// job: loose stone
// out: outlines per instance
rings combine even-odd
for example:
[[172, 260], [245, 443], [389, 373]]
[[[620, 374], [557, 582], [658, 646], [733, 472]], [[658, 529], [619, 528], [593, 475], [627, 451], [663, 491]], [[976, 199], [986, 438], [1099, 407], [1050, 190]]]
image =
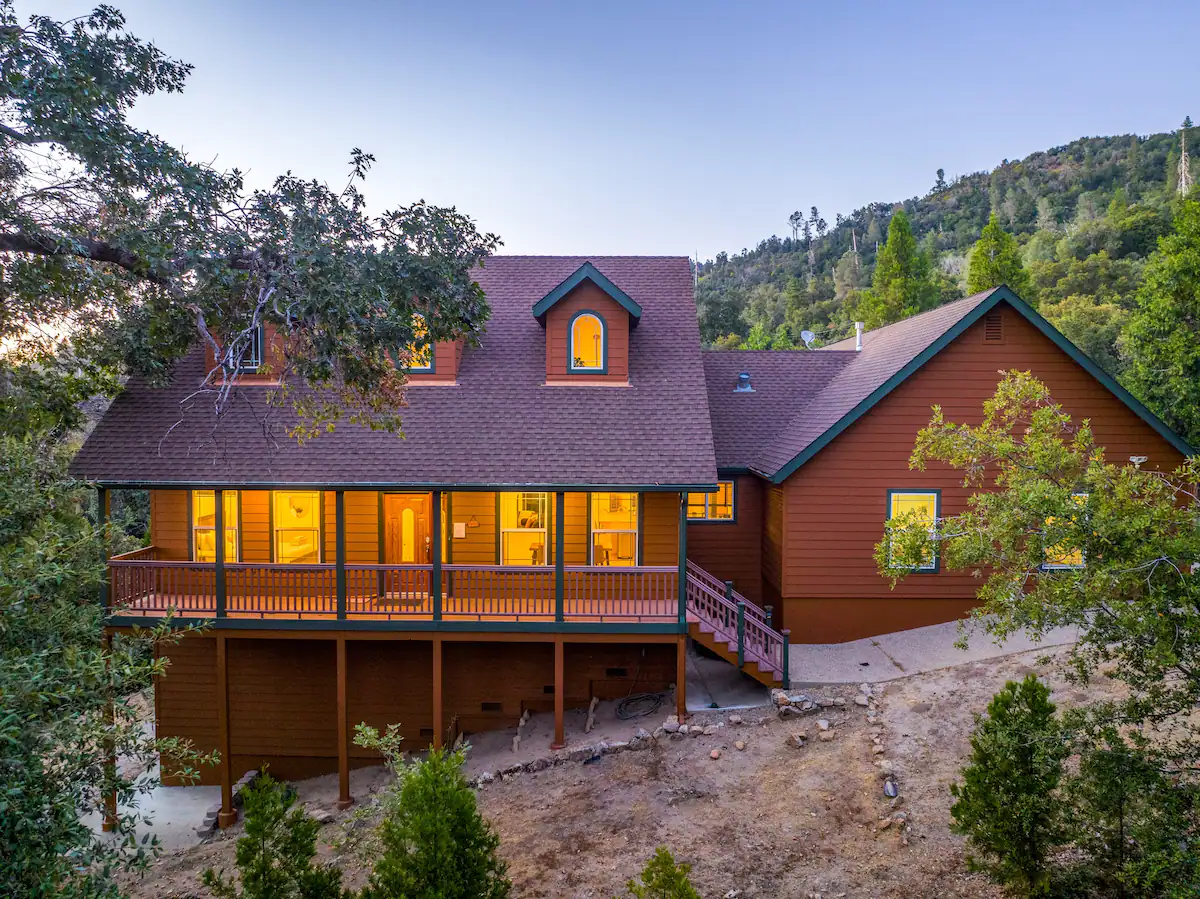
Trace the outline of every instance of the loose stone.
[[746, 743], [741, 740], [737, 740], [739, 741], [735, 741], [734, 747], [740, 751], [744, 751], [746, 747]]
[[721, 756], [721, 750], [717, 749], [713, 749], [710, 753], [710, 758], [717, 761]]

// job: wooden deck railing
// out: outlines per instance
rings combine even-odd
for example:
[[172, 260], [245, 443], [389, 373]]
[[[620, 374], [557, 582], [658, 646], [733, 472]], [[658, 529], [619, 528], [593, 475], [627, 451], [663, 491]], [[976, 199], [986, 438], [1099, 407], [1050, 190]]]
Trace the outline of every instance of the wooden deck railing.
[[332, 564], [296, 565], [227, 562], [224, 566], [224, 607], [219, 609], [217, 567], [211, 563], [161, 560], [153, 547], [110, 560], [110, 612], [122, 616], [161, 616], [170, 612], [179, 616], [276, 619], [344, 619], [348, 621], [541, 621], [673, 623], [678, 620], [678, 569], [674, 567], [565, 567], [560, 608], [556, 571], [553, 567], [442, 565], [440, 591], [433, 589], [433, 565], [345, 564], [344, 598], [339, 597], [338, 566]]
[[789, 657], [787, 631], [776, 631], [767, 622], [767, 612], [734, 591], [729, 585], [717, 580], [703, 570], [689, 562], [686, 589], [687, 609], [689, 614], [712, 630], [716, 638], [737, 649], [739, 667], [747, 661], [758, 663], [760, 667], [777, 672], [784, 686], [788, 687], [790, 680], [788, 673]]

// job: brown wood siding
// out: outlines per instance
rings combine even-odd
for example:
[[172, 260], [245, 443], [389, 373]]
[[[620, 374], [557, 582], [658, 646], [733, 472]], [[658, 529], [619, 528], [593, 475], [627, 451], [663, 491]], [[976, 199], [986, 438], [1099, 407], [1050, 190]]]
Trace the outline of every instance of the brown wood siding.
[[[465, 537], [452, 539], [452, 559], [455, 564], [482, 565], [495, 564], [497, 559], [496, 502], [495, 494], [490, 492], [456, 492], [451, 496], [452, 522], [462, 522], [465, 526]], [[453, 535], [453, 526], [449, 530]]]
[[[219, 748], [219, 732], [216, 689], [216, 638], [189, 636], [175, 643], [160, 646], [156, 654], [169, 660], [166, 673], [157, 679], [155, 685], [156, 735], [161, 738], [175, 737], [191, 741], [192, 748], [199, 753], [211, 753]], [[207, 766], [199, 769], [202, 783], [219, 783], [219, 773], [215, 767]], [[163, 782], [169, 785], [184, 785], [184, 781], [172, 776], [170, 760], [164, 764]]]
[[[585, 282], [550, 309], [545, 318], [547, 347], [546, 356], [546, 379], [560, 382], [574, 378], [620, 383], [628, 380], [629, 324], [629, 313], [593, 283]], [[568, 364], [570, 323], [575, 314], [586, 310], [598, 313], [604, 321], [607, 345], [607, 375], [570, 373]]]
[[[347, 717], [351, 735], [356, 725], [364, 722], [381, 730], [396, 723], [408, 749], [421, 749], [429, 745], [432, 735], [432, 649], [429, 641], [351, 641], [347, 645]], [[351, 758], [378, 758], [376, 753], [351, 745]]]
[[687, 529], [687, 557], [720, 580], [733, 580], [735, 589], [756, 603], [762, 603], [763, 491], [763, 481], [754, 475], [742, 475], [735, 478], [735, 522], [689, 522]]
[[[948, 420], [973, 423], [981, 421], [983, 401], [993, 394], [1002, 370], [1029, 370], [1048, 385], [1055, 400], [1078, 421], [1090, 418], [1097, 442], [1107, 448], [1109, 458], [1120, 463], [1133, 454], [1148, 456], [1150, 467], [1173, 468], [1182, 457], [1151, 428], [1010, 307], [1002, 307], [1004, 343], [983, 343], [983, 321], [973, 326], [884, 399], [785, 482], [783, 591], [785, 623], [796, 642], [826, 642], [850, 639], [952, 619], [972, 604], [979, 582], [968, 573], [913, 574], [893, 590], [874, 568], [873, 547], [883, 534], [888, 489], [941, 489], [941, 516], [962, 513], [969, 495], [958, 471], [938, 464], [922, 472], [909, 470], [908, 462], [918, 430], [928, 424], [933, 404], [940, 404]], [[827, 600], [829, 608], [813, 615], [814, 600]]]
[[233, 756], [252, 757], [251, 768], [260, 757], [299, 756], [337, 756], [335, 642], [330, 640], [229, 639], [227, 645], [231, 748]]
[[655, 492], [642, 494], [643, 509], [642, 516], [642, 553], [641, 564], [649, 566], [669, 566], [678, 564], [679, 520], [680, 494]]
[[[515, 727], [528, 701], [538, 701], [547, 696], [543, 688], [554, 683], [553, 646], [549, 643], [481, 643], [443, 642], [444, 679], [443, 692], [445, 724], [449, 726], [451, 719], [457, 715], [459, 729], [466, 732]], [[499, 708], [485, 710], [484, 703], [499, 703]]]
[[[568, 566], [584, 566], [588, 564], [589, 546], [589, 511], [588, 506], [590, 493], [566, 493], [564, 498], [565, 510], [564, 532], [565, 560], [564, 564]], [[550, 539], [552, 547], [556, 536], [552, 533]], [[552, 494], [550, 500], [552, 504], [556, 501]], [[552, 548], [550, 559], [554, 559]]]
[[674, 683], [676, 674], [676, 646], [672, 644], [652, 644], [638, 645], [611, 643], [571, 643], [564, 646], [565, 698], [569, 705], [576, 706], [587, 703], [594, 696], [604, 700], [621, 699], [633, 692], [664, 692]]
[[150, 490], [151, 543], [158, 548], [162, 558], [170, 560], [187, 560], [190, 555], [190, 516], [189, 509], [190, 493], [185, 490]]
[[408, 374], [408, 382], [414, 385], [430, 384], [443, 385], [456, 383], [457, 369], [462, 355], [463, 341], [439, 341], [434, 343], [434, 371], [430, 373], [422, 373], [416, 372]]
[[765, 486], [765, 503], [763, 515], [763, 542], [761, 560], [761, 569], [764, 587], [768, 585], [778, 594], [782, 581], [782, 566], [784, 542], [784, 488], [777, 485]]
[[[379, 562], [379, 493], [374, 491], [346, 491], [344, 498], [346, 525], [346, 561], [350, 563], [373, 564]], [[331, 555], [328, 560], [332, 562], [335, 558]]]

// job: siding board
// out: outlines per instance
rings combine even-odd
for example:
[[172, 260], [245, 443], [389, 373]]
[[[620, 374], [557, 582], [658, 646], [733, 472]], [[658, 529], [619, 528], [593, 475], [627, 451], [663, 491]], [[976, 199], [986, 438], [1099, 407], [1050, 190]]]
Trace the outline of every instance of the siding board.
[[764, 528], [763, 481], [754, 475], [742, 475], [734, 478], [736, 522], [690, 522], [687, 528], [687, 557], [720, 580], [733, 580], [735, 589], [756, 603], [762, 604], [763, 556]]

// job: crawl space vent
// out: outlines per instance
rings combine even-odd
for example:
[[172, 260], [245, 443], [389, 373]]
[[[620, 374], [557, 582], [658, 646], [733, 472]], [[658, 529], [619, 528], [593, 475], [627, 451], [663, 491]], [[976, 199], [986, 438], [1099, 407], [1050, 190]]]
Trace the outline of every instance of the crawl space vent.
[[1000, 344], [1004, 343], [1003, 322], [1002, 312], [994, 309], [986, 313], [984, 320], [984, 331], [983, 342], [986, 344]]

